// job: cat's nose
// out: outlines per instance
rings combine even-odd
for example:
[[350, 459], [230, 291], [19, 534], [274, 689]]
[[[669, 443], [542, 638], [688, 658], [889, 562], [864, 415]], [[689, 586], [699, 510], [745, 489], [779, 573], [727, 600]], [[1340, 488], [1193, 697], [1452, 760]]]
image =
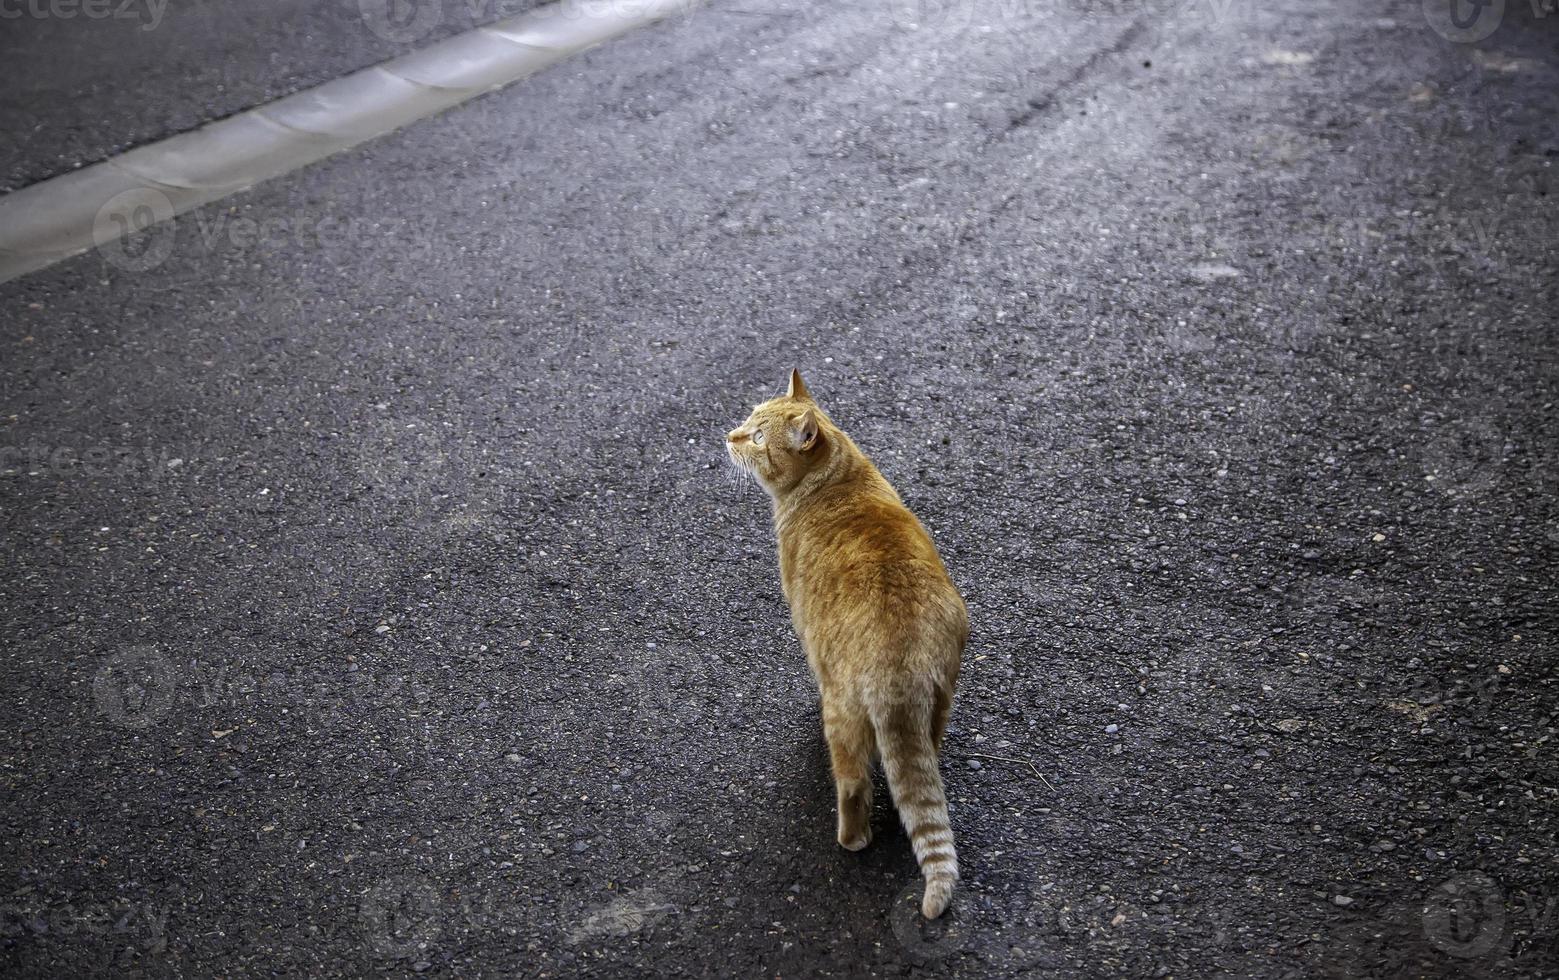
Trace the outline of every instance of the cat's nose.
[[740, 429], [734, 429], [726, 435], [727, 441], [734, 444], [739, 442], [747, 438], [746, 434]]

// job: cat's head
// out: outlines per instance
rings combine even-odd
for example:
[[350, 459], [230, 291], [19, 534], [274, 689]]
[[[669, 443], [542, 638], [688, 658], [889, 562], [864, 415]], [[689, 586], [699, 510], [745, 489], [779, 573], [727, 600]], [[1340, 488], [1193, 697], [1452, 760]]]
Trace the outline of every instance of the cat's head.
[[771, 495], [778, 496], [795, 487], [817, 464], [825, 453], [827, 418], [811, 397], [797, 370], [792, 370], [786, 395], [759, 404], [741, 425], [727, 434], [726, 448], [733, 463], [756, 479]]

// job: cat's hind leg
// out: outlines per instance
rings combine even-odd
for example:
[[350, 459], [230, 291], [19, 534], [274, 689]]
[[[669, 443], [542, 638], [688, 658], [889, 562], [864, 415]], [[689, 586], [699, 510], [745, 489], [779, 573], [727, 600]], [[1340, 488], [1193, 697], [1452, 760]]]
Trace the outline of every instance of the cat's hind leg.
[[861, 850], [871, 842], [872, 785], [870, 768], [875, 739], [869, 716], [858, 707], [825, 701], [823, 714], [825, 738], [828, 744], [837, 794], [838, 822], [837, 838], [840, 845], [851, 851]]

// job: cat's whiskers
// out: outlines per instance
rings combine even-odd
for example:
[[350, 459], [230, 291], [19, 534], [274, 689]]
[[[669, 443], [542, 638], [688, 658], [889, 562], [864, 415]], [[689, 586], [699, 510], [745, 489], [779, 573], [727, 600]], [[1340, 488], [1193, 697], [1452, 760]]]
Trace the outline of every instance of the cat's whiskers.
[[740, 490], [745, 490], [748, 484], [752, 482], [751, 478], [755, 475], [751, 469], [740, 458], [728, 441], [725, 445], [727, 456], [727, 465], [724, 469], [724, 475], [727, 482]]

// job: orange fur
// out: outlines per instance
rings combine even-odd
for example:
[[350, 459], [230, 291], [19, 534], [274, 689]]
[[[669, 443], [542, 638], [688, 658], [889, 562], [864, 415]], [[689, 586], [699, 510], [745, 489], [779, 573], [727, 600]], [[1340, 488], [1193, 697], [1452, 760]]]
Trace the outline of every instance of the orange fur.
[[947, 722], [968, 629], [966, 609], [928, 533], [869, 459], [813, 400], [796, 371], [785, 396], [760, 404], [743, 424], [726, 436], [732, 462], [756, 478], [771, 496], [783, 591], [821, 696], [823, 721], [837, 793], [839, 844], [854, 851], [869, 844], [872, 789], [870, 764], [874, 754], [881, 758], [892, 796], [927, 882], [921, 910], [928, 919], [940, 915], [950, 901], [958, 868], [937, 756]]

